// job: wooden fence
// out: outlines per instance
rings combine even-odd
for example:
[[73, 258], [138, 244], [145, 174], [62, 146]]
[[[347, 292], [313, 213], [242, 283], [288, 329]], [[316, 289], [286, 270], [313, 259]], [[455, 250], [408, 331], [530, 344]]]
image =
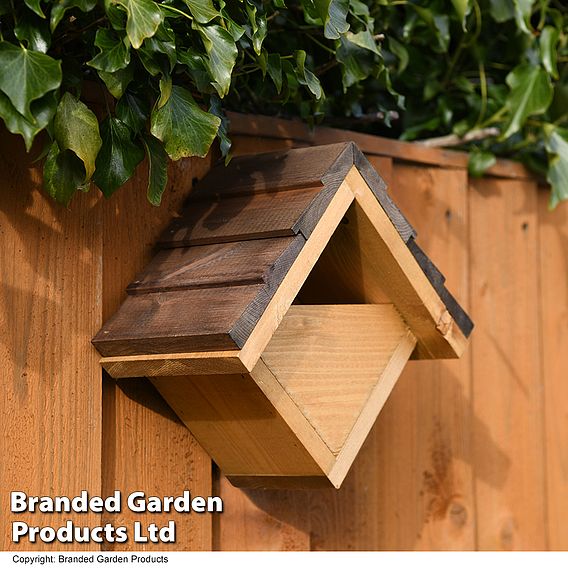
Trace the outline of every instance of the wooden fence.
[[[548, 192], [518, 164], [500, 161], [483, 180], [468, 180], [466, 155], [327, 128], [311, 132], [299, 123], [233, 114], [232, 125], [236, 153], [251, 153], [286, 147], [354, 139], [388, 183], [394, 199], [418, 231], [418, 242], [446, 276], [449, 287], [477, 324], [466, 356], [458, 361], [411, 362], [397, 384], [341, 490], [297, 491], [238, 490], [230, 485], [148, 382], [104, 378], [89, 340], [123, 300], [126, 286], [150, 259], [157, 236], [181, 206], [194, 181], [207, 171], [213, 158], [186, 160], [171, 166], [169, 187], [162, 208], [154, 208], [145, 201], [145, 175], [141, 168], [135, 179], [106, 202], [93, 192], [76, 197], [68, 211], [56, 205], [40, 192], [40, 168], [30, 163], [18, 139], [6, 133], [0, 134], [0, 347], [3, 431], [0, 443], [0, 523], [2, 550], [16, 549], [10, 538], [9, 490], [21, 489], [32, 495], [74, 495], [84, 488], [94, 495], [141, 490], [154, 495], [172, 495], [189, 488], [195, 495], [221, 495], [226, 506], [223, 515], [165, 514], [161, 518], [177, 520], [177, 541], [170, 550], [217, 550], [568, 549], [568, 205], [560, 205], [554, 213], [547, 210]], [[139, 518], [126, 512], [98, 520], [95, 514], [71, 517], [78, 525], [127, 524]], [[54, 525], [70, 516], [19, 514], [17, 520]], [[146, 547], [131, 542], [107, 547], [127, 551]], [[160, 516], [148, 515], [147, 522], [160, 522]], [[33, 550], [57, 549], [44, 543]]]

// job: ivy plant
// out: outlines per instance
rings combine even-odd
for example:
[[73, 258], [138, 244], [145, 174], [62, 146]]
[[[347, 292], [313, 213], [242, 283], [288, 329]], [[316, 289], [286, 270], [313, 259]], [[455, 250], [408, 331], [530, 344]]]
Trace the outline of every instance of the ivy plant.
[[228, 158], [230, 150], [226, 109], [301, 117], [311, 124], [326, 122], [410, 140], [450, 134], [471, 153], [470, 170], [477, 176], [493, 163], [496, 155], [515, 156], [547, 176], [553, 188], [551, 204], [568, 198], [568, 88], [567, 13], [559, 0], [0, 0], [0, 115], [9, 131], [21, 135], [29, 152], [41, 132], [45, 190], [58, 201], [67, 205], [77, 190], [87, 191], [93, 181], [107, 198], [125, 183], [146, 156], [149, 201], [158, 206], [167, 182], [167, 160], [206, 155], [216, 138], [223, 155]]

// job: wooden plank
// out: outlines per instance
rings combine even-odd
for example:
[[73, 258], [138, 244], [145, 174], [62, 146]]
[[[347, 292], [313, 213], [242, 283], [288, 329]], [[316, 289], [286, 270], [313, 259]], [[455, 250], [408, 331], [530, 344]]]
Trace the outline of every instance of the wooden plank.
[[566, 550], [568, 546], [568, 511], [565, 505], [568, 501], [568, 424], [566, 406], [568, 399], [568, 360], [566, 353], [568, 338], [568, 204], [562, 203], [553, 211], [548, 210], [549, 189], [540, 188], [538, 197], [539, 214], [540, 306], [542, 333], [541, 350], [544, 392], [547, 489], [547, 525], [549, 529], [549, 549], [554, 550]]
[[[172, 495], [188, 489], [195, 495], [212, 495], [211, 460], [168, 406], [159, 399], [155, 388], [147, 381], [116, 381], [106, 378], [103, 384], [103, 493], [108, 494], [117, 489], [122, 491], [123, 495], [135, 490], [155, 495]], [[156, 240], [175, 214], [179, 212], [192, 186], [192, 181], [202, 177], [210, 167], [211, 157], [204, 160], [181, 160], [169, 166], [169, 180], [161, 206], [157, 208], [150, 205], [140, 187], [146, 187], [145, 176], [140, 169], [133, 180], [102, 204], [103, 236], [103, 322], [115, 313], [126, 296], [126, 287], [150, 260], [153, 254]], [[169, 550], [209, 550], [212, 546], [212, 515], [175, 515], [177, 527], [176, 543], [167, 545]], [[119, 520], [110, 514], [102, 520], [116, 524], [118, 520], [132, 531], [133, 523], [140, 520], [140, 514], [123, 509]], [[126, 544], [111, 547], [118, 550], [150, 549], [151, 545], [136, 544], [131, 539]], [[165, 523], [173, 517], [171, 513], [150, 515], [148, 522]]]
[[233, 351], [199, 352], [190, 353], [108, 357], [103, 357], [100, 362], [103, 367], [111, 377], [118, 378], [164, 376], [174, 376], [188, 374], [232, 374], [248, 371], [239, 358], [239, 350]]
[[181, 248], [167, 249], [159, 252], [145, 269], [127, 288], [129, 294], [162, 291], [263, 283], [267, 278], [269, 269], [292, 243], [295, 237], [285, 237]]
[[[339, 491], [318, 491], [310, 494], [310, 521], [313, 550], [425, 550], [470, 549], [475, 548], [475, 511], [470, 434], [472, 427], [469, 349], [461, 360], [409, 362], [393, 390]], [[468, 305], [468, 244], [467, 176], [463, 171], [395, 164], [390, 191], [418, 231], [422, 245], [445, 273], [461, 305]]]
[[469, 240], [472, 252], [471, 284], [471, 301], [478, 328], [473, 337], [473, 410], [477, 425], [473, 433], [473, 448], [476, 467], [476, 502], [479, 548], [502, 550], [520, 549], [541, 550], [547, 547], [545, 508], [545, 463], [543, 431], [543, 397], [541, 365], [538, 275], [538, 236], [537, 187], [535, 183], [512, 180], [485, 179], [473, 181], [470, 196], [471, 223]]
[[291, 398], [332, 452], [336, 455], [340, 452], [397, 347], [407, 332], [407, 327], [392, 305], [361, 305], [291, 306], [263, 353], [262, 359]]
[[444, 304], [383, 209], [379, 205], [360, 175], [357, 171], [353, 171], [347, 181], [355, 196], [357, 202], [348, 215], [352, 238], [356, 241], [354, 245], [360, 247], [363, 260], [375, 269], [376, 277], [415, 335], [418, 341], [417, 354], [419, 358], [448, 358], [459, 357], [465, 349], [467, 340], [452, 318]]
[[244, 310], [257, 296], [263, 286], [259, 284], [221, 288], [208, 288], [168, 292], [159, 292], [127, 297], [116, 314], [109, 320], [92, 341], [103, 356], [135, 355], [220, 350], [234, 350], [236, 346], [229, 333]]
[[201, 199], [210, 200], [212, 196], [225, 198], [236, 195], [297, 189], [322, 186], [324, 177], [344, 152], [350, 153], [350, 143], [341, 142], [313, 147], [272, 152], [264, 148], [251, 156], [239, 156], [234, 158], [228, 166], [221, 164], [211, 170], [192, 196], [192, 201]]
[[[32, 496], [79, 495], [82, 489], [97, 495], [101, 493], [101, 374], [96, 352], [90, 345], [90, 338], [101, 324], [101, 298], [99, 293], [102, 275], [100, 263], [102, 248], [94, 194], [79, 194], [67, 210], [59, 206], [41, 190], [41, 167], [26, 154], [20, 137], [9, 134], [2, 126], [0, 132], [0, 309], [1, 410], [2, 420], [0, 483], [0, 550], [54, 551], [67, 549], [69, 545], [54, 543], [12, 543], [11, 522], [21, 521], [33, 526], [60, 525], [56, 515], [37, 513], [10, 513], [9, 491], [23, 491]], [[64, 516], [78, 525], [100, 525], [100, 514], [71, 514]], [[100, 545], [92, 543], [76, 544], [75, 549], [96, 550]]]
[[196, 376], [153, 378], [152, 382], [186, 425], [227, 476], [322, 476], [323, 472], [303, 446], [299, 443], [295, 435], [249, 374], [238, 375]]
[[[292, 140], [296, 144], [328, 144], [343, 141], [354, 141], [365, 154], [391, 157], [402, 161], [435, 166], [467, 169], [468, 156], [466, 152], [427, 147], [415, 142], [411, 143], [352, 131], [325, 127], [310, 129], [303, 121], [279, 119], [258, 115], [247, 115], [230, 112], [231, 132], [242, 140], [247, 137], [253, 137], [257, 140], [265, 140], [269, 143], [274, 139]], [[502, 159], [486, 172], [492, 176], [516, 179], [529, 179], [534, 177], [521, 163]]]
[[191, 204], [184, 216], [174, 220], [159, 242], [162, 247], [185, 247], [191, 245], [220, 243], [274, 237], [294, 236], [298, 231], [295, 225], [322, 188], [316, 187], [306, 188], [282, 192], [265, 193], [226, 198], [220, 201], [202, 201]]

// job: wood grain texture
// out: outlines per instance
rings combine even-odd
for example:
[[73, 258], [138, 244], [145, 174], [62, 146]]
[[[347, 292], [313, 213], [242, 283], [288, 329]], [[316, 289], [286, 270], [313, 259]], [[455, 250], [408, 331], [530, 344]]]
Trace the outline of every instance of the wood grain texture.
[[568, 501], [568, 383], [566, 379], [568, 375], [566, 349], [568, 341], [568, 208], [566, 203], [561, 204], [553, 211], [548, 210], [549, 192], [546, 188], [539, 188], [538, 196], [540, 279], [540, 309], [542, 321], [542, 336], [541, 340], [543, 371], [545, 429], [547, 486], [547, 524], [549, 531], [549, 549], [554, 550], [568, 550], [568, 510], [565, 505]]
[[342, 449], [358, 418], [369, 399], [372, 392], [398, 345], [407, 332], [406, 326], [392, 305], [362, 305], [291, 306], [285, 317], [263, 353], [262, 358], [285, 390], [334, 454], [338, 454]]
[[[415, 550], [471, 549], [475, 547], [475, 510], [470, 442], [471, 413], [469, 361], [467, 351], [465, 357], [456, 361], [411, 361], [402, 374], [339, 491], [314, 492], [310, 497], [310, 518], [313, 550]], [[423, 248], [440, 264], [461, 304], [467, 306], [469, 272], [467, 242], [467, 172], [395, 164], [390, 191], [418, 232]]]
[[523, 549], [540, 550], [547, 547], [545, 504], [545, 460], [543, 430], [544, 425], [538, 293], [538, 239], [537, 188], [536, 183], [487, 179], [473, 182], [470, 197], [470, 244], [472, 252], [471, 267], [471, 303], [478, 327], [472, 341], [474, 414], [494, 442], [493, 448], [475, 430], [473, 440], [474, 461], [477, 467], [476, 500], [479, 548], [501, 550]]
[[207, 201], [192, 203], [184, 215], [173, 221], [159, 242], [162, 247], [172, 247], [229, 242], [273, 237], [294, 236], [298, 231], [296, 224], [310, 204], [318, 194], [321, 187], [309, 187], [301, 189], [282, 192], [264, 193], [233, 197], [225, 197], [220, 201]]
[[263, 283], [268, 277], [270, 268], [292, 243], [295, 237], [285, 237], [220, 244], [168, 249], [159, 252], [145, 269], [127, 288], [128, 294], [135, 294], [158, 291], [177, 290]]
[[[107, 378], [103, 384], [103, 493], [108, 494], [119, 488], [125, 495], [134, 489], [157, 495], [172, 495], [188, 489], [195, 495], [208, 495], [212, 493], [211, 460], [172, 411], [159, 397], [155, 388], [147, 380], [116, 382]], [[126, 296], [126, 287], [152, 258], [156, 240], [174, 215], [178, 213], [192, 186], [192, 180], [202, 177], [210, 167], [211, 157], [204, 160], [182, 160], [170, 165], [168, 185], [160, 208], [151, 207], [140, 187], [146, 187], [145, 176], [139, 170], [134, 179], [103, 204], [102, 220], [103, 234], [103, 281], [102, 286], [103, 318], [104, 322], [116, 311]], [[185, 515], [181, 518], [176, 517], [178, 529], [176, 543], [169, 546], [168, 550], [209, 550], [212, 546], [212, 519], [210, 515]], [[141, 516], [126, 510], [121, 513], [121, 522], [130, 528]], [[168, 514], [151, 514], [151, 521], [165, 524], [172, 516]], [[123, 545], [115, 545], [113, 549], [130, 550], [142, 546], [131, 541]], [[117, 522], [110, 514], [107, 522]]]
[[[90, 344], [90, 338], [101, 322], [101, 300], [99, 292], [102, 278], [100, 261], [102, 247], [94, 196], [80, 194], [67, 211], [60, 207], [41, 191], [41, 167], [27, 156], [21, 140], [9, 134], [1, 126], [0, 131], [0, 290], [0, 338], [2, 435], [0, 445], [0, 550], [65, 550], [66, 544], [13, 543], [11, 537], [12, 521], [23, 521], [31, 526], [62, 525], [68, 518], [80, 525], [98, 526], [101, 516], [94, 514], [72, 514], [10, 513], [9, 491], [23, 491], [32, 496], [51, 495], [78, 495], [84, 489], [94, 494], [101, 493], [101, 381], [97, 354]], [[75, 549], [96, 550], [98, 545], [90, 542]]]

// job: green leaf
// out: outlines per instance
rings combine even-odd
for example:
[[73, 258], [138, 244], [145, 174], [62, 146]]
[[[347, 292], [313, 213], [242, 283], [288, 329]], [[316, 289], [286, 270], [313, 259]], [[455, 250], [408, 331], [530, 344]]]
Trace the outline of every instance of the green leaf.
[[340, 40], [336, 53], [337, 60], [341, 65], [343, 87], [344, 93], [351, 86], [367, 78], [371, 73], [373, 65], [369, 60], [368, 52], [342, 37]]
[[555, 208], [561, 201], [568, 200], [568, 130], [549, 124], [544, 126], [545, 140], [545, 145], [548, 155], [549, 163], [547, 179], [551, 186], [552, 191], [549, 205], [551, 209]]
[[514, 5], [515, 9], [515, 16], [519, 29], [528, 34], [532, 33], [531, 32], [531, 25], [530, 21], [534, 0], [513, 0]]
[[140, 47], [145, 39], [153, 36], [156, 32], [163, 19], [163, 15], [157, 3], [152, 0], [111, 0], [114, 2], [123, 6], [127, 12], [127, 18], [126, 31], [132, 45], [136, 50]]
[[169, 29], [164, 26], [160, 26], [154, 36], [146, 39], [138, 50], [138, 54], [142, 63], [146, 69], [151, 75], [155, 76], [159, 74], [170, 74], [177, 62], [177, 58], [175, 40], [175, 34]]
[[98, 120], [92, 111], [83, 103], [69, 93], [65, 93], [58, 106], [54, 121], [54, 137], [61, 151], [70, 150], [83, 162], [85, 171], [84, 182], [89, 181], [95, 170], [95, 161], [102, 143], [99, 131]]
[[15, 134], [19, 134], [24, 138], [26, 149], [29, 153], [36, 135], [48, 125], [55, 114], [57, 106], [57, 94], [55, 91], [47, 94], [43, 97], [33, 102], [31, 106], [31, 111], [35, 121], [29, 121], [16, 110], [6, 95], [0, 92], [0, 114], [8, 130]]
[[461, 23], [463, 30], [466, 31], [466, 25], [465, 27], [466, 20], [466, 16], [469, 10], [469, 0], [452, 0], [453, 7]]
[[40, 98], [50, 91], [57, 89], [60, 85], [62, 77], [61, 70], [61, 62], [53, 59], [45, 54], [29, 50], [23, 47], [18, 47], [3, 40], [0, 44], [0, 91], [6, 94], [17, 111], [29, 121], [34, 122], [34, 117], [30, 110], [30, 106], [33, 101]]
[[158, 109], [165, 105], [171, 94], [172, 86], [172, 80], [169, 74], [165, 75], [162, 75], [159, 82], [160, 96], [156, 104]]
[[134, 77], [134, 70], [131, 64], [124, 69], [118, 70], [113, 73], [109, 73], [101, 71], [98, 71], [98, 75], [105, 84], [107, 88], [114, 98], [120, 99], [128, 86], [132, 81]]
[[323, 91], [319, 80], [315, 75], [315, 74], [305, 67], [306, 52], [302, 50], [298, 50], [295, 54], [297, 69], [297, 79], [300, 84], [306, 86], [311, 92], [317, 100], [321, 99], [323, 95]]
[[43, 173], [43, 185], [48, 194], [59, 203], [67, 206], [76, 191], [84, 188], [84, 168], [81, 162], [76, 155], [68, 151], [61, 152], [56, 141], [54, 141], [51, 146], [44, 164]]
[[369, 30], [365, 30], [354, 34], [348, 31], [345, 38], [350, 42], [362, 48], [372, 52], [379, 55], [376, 42]]
[[409, 62], [409, 56], [408, 51], [404, 45], [396, 40], [393, 36], [389, 36], [388, 41], [389, 49], [399, 60], [398, 73], [402, 74], [407, 67]]
[[337, 39], [349, 30], [349, 25], [347, 21], [347, 17], [349, 9], [349, 0], [301, 0], [307, 15], [311, 18], [321, 20], [324, 26], [324, 36], [329, 39]]
[[502, 23], [511, 19], [515, 18], [515, 6], [512, 0], [490, 0], [490, 13], [494, 20], [499, 23]]
[[113, 73], [128, 66], [130, 62], [130, 53], [129, 44], [125, 43], [124, 38], [121, 38], [115, 31], [104, 29], [98, 29], [95, 38], [95, 45], [101, 52], [86, 64], [98, 70], [109, 73]]
[[53, 2], [53, 7], [51, 8], [50, 27], [51, 31], [53, 32], [63, 18], [66, 11], [75, 8], [77, 8], [86, 13], [94, 9], [97, 3], [97, 0], [58, 0], [57, 2]]
[[545, 26], [541, 33], [539, 43], [541, 59], [544, 67], [548, 73], [552, 75], [556, 79], [558, 79], [557, 58], [557, 47], [560, 34], [559, 35], [559, 30], [551, 26]]
[[51, 35], [47, 21], [29, 12], [21, 14], [14, 29], [14, 33], [17, 39], [25, 43], [27, 48], [31, 50], [46, 53], [51, 44]]
[[229, 120], [223, 111], [220, 98], [216, 96], [212, 96], [209, 111], [212, 114], [220, 118], [221, 122], [217, 134], [220, 146], [221, 154], [225, 159], [225, 165], [230, 161], [230, 151], [232, 144], [232, 142], [229, 136], [230, 124]]
[[496, 158], [493, 153], [486, 151], [474, 150], [469, 154], [468, 165], [468, 170], [471, 176], [476, 177], [482, 177], [486, 171], [496, 163]]
[[219, 118], [202, 110], [195, 102], [189, 91], [181, 87], [174, 85], [168, 102], [160, 109], [154, 108], [151, 118], [151, 133], [163, 142], [168, 155], [174, 160], [184, 157], [198, 156], [205, 157], [216, 135], [221, 122]]
[[519, 65], [507, 75], [506, 81], [510, 89], [505, 105], [509, 112], [509, 117], [504, 126], [502, 138], [507, 138], [520, 130], [529, 116], [545, 112], [552, 101], [553, 91], [550, 79], [544, 68], [526, 63]]
[[220, 16], [220, 13], [215, 8], [211, 0], [183, 0], [190, 10], [191, 13], [198, 23], [204, 24], [209, 22], [215, 18]]
[[147, 198], [150, 203], [155, 206], [159, 206], [167, 183], [168, 156], [161, 141], [150, 135], [143, 135], [142, 142], [145, 148], [149, 166], [147, 194]]
[[217, 25], [211, 25], [209, 26], [196, 26], [200, 34], [208, 56], [208, 68], [213, 79], [213, 85], [222, 99], [228, 93], [231, 83], [232, 71], [236, 61], [238, 51], [232, 36], [224, 29]]
[[267, 71], [273, 82], [276, 87], [277, 92], [280, 94], [282, 87], [283, 80], [282, 73], [282, 64], [280, 55], [276, 53], [269, 53], [267, 60]]
[[127, 90], [118, 102], [115, 108], [116, 117], [124, 123], [136, 134], [142, 131], [145, 127], [150, 115], [150, 109], [146, 100], [138, 94], [131, 91]]
[[24, 0], [25, 4], [29, 8], [39, 16], [42, 18], [45, 18], [45, 14], [42, 10], [40, 3], [41, 0]]
[[144, 150], [132, 141], [132, 132], [128, 126], [118, 119], [108, 116], [101, 124], [101, 131], [102, 145], [96, 160], [96, 168], [93, 180], [107, 198], [109, 197], [132, 176], [137, 166], [142, 160], [144, 156]]

